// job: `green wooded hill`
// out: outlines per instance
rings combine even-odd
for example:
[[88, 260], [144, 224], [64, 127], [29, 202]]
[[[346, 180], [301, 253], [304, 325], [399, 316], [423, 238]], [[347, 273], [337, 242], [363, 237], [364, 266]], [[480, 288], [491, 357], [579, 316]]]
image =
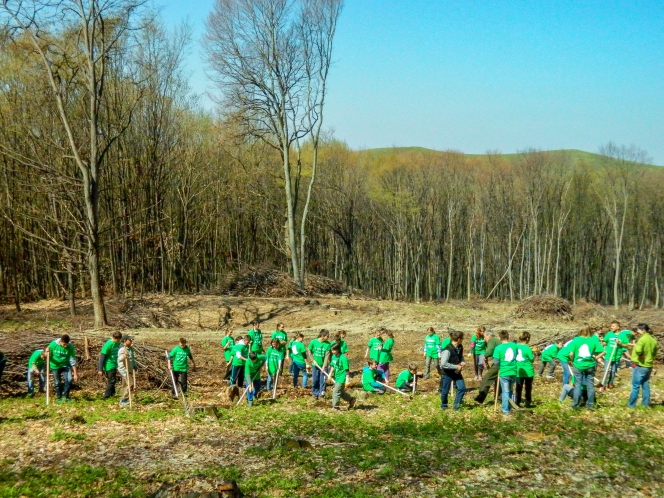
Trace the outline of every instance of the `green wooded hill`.
[[[393, 154], [400, 155], [404, 155], [416, 153], [425, 156], [429, 155], [436, 156], [451, 152], [449, 151], [439, 151], [422, 147], [390, 147], [388, 148], [377, 148], [361, 150], [357, 152], [369, 154], [376, 158]], [[599, 166], [606, 156], [600, 154], [574, 149], [559, 149], [561, 150], [541, 151], [545, 154], [558, 155], [563, 154], [570, 158], [572, 164], [579, 164], [584, 163], [591, 166]], [[518, 152], [520, 153], [500, 154], [501, 157], [510, 161], [516, 161], [523, 157], [527, 152]], [[469, 158], [486, 158], [489, 154], [463, 154]], [[659, 165], [650, 165], [654, 167], [662, 167]]]

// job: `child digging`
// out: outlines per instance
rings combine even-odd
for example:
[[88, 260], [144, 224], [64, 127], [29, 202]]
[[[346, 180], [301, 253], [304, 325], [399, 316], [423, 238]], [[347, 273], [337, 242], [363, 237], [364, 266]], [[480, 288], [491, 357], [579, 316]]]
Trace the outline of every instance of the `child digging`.
[[395, 384], [397, 389], [405, 393], [409, 393], [412, 392], [414, 380], [417, 375], [417, 364], [413, 363], [409, 363], [408, 368], [404, 370], [397, 376]]
[[266, 390], [271, 393], [276, 377], [278, 371], [279, 373], [284, 360], [284, 354], [281, 341], [277, 339], [271, 339], [271, 345], [267, 350], [266, 354], [267, 378], [267, 383]]
[[34, 383], [33, 376], [38, 376], [39, 382], [39, 394], [44, 392], [45, 382], [46, 354], [44, 349], [40, 349], [33, 352], [29, 359], [27, 375], [28, 391], [28, 397], [34, 397]]
[[225, 335], [222, 339], [220, 345], [225, 357], [226, 365], [224, 376], [223, 380], [229, 380], [231, 376], [232, 370], [233, 346], [234, 348], [235, 342], [232, 336], [233, 331], [231, 328], [227, 328], [225, 334]]
[[348, 378], [349, 364], [347, 356], [342, 354], [340, 345], [336, 344], [331, 348], [332, 355], [330, 376], [334, 382], [332, 398], [332, 409], [339, 411], [339, 404], [340, 398], [349, 403], [349, 409], [352, 409], [355, 404], [356, 400], [349, 394], [345, 390], [348, 384]]
[[517, 346], [517, 374], [515, 400], [517, 406], [521, 407], [522, 393], [525, 385], [525, 404], [526, 408], [532, 407], [532, 390], [534, 374], [533, 362], [534, 356], [533, 352], [528, 344], [531, 336], [529, 332], [525, 331], [520, 334]]
[[247, 391], [247, 404], [252, 407], [254, 399], [260, 391], [262, 386], [260, 374], [261, 369], [265, 363], [266, 357], [265, 355], [260, 355], [254, 352], [251, 352], [246, 362], [244, 373]]
[[385, 394], [386, 388], [377, 382], [378, 379], [383, 380], [382, 372], [377, 370], [377, 361], [370, 359], [362, 372], [362, 381], [363, 389], [368, 392], [372, 392], [376, 394]]
[[249, 336], [237, 336], [235, 343], [231, 351], [232, 355], [232, 365], [231, 376], [229, 380], [229, 385], [235, 385], [240, 386], [244, 385], [244, 378], [245, 364], [249, 353], [248, 344], [250, 340]]
[[302, 333], [298, 333], [290, 344], [289, 353], [292, 362], [291, 365], [291, 372], [293, 376], [293, 387], [298, 388], [298, 379], [301, 372], [303, 374], [301, 388], [306, 388], [309, 375], [306, 362], [306, 349], [303, 343], [304, 337]]

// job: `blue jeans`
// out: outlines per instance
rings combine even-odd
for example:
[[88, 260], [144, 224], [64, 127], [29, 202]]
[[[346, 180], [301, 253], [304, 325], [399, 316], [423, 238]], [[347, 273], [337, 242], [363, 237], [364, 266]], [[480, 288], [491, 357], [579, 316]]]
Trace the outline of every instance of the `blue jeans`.
[[[261, 389], [262, 385], [260, 378], [253, 381], [253, 391], [249, 390], [247, 390], [247, 394], [246, 395], [248, 402], [253, 402], [254, 399], [258, 393]], [[248, 387], [248, 379], [245, 379], [245, 387]]]
[[632, 388], [628, 404], [628, 408], [635, 408], [636, 406], [640, 388], [642, 388], [642, 406], [649, 407], [650, 405], [650, 381], [649, 383], [652, 368], [637, 366], [633, 369], [632, 376]]
[[595, 397], [594, 377], [596, 372], [596, 365], [591, 368], [580, 370], [575, 367], [573, 369], [575, 381], [573, 400], [573, 408], [579, 408], [581, 404], [582, 390], [582, 386], [585, 386], [587, 395], [586, 407], [591, 409], [594, 407]]
[[307, 383], [308, 381], [309, 375], [306, 370], [306, 365], [299, 363], [293, 361], [291, 365], [291, 372], [293, 376], [293, 387], [297, 387], [299, 375], [302, 371], [302, 388], [306, 388]]
[[448, 396], [452, 383], [456, 389], [456, 393], [452, 408], [455, 410], [459, 409], [466, 391], [465, 384], [463, 378], [458, 379], [454, 379], [444, 373], [441, 379], [441, 409], [448, 409]]
[[[34, 382], [32, 377], [37, 374], [30, 369], [27, 372], [28, 394], [34, 394]], [[39, 369], [38, 380], [39, 378], [39, 392], [43, 392], [45, 385], [45, 374], [44, 376], [45, 369], [45, 365]]]
[[[606, 374], [606, 381], [601, 385], [605, 386], [609, 384], [613, 384], [615, 377], [618, 365], [618, 361], [605, 361], [603, 374], [603, 378]], [[607, 374], [607, 369], [609, 370]]]
[[572, 375], [569, 363], [558, 360], [560, 362], [563, 372], [563, 378], [562, 383], [563, 385], [571, 383], [569, 381]]
[[509, 401], [512, 396], [513, 389], [516, 382], [516, 376], [509, 376], [505, 377], [499, 377], [500, 386], [502, 391], [501, 398], [501, 407], [502, 413], [506, 414], [510, 412], [511, 405], [510, 407]]
[[[325, 395], [326, 382], [327, 378], [319, 369], [319, 368], [314, 365], [313, 373], [312, 378], [312, 394], [317, 397]], [[325, 369], [326, 373], [330, 370], [329, 369]]]
[[54, 390], [58, 399], [60, 399], [64, 396], [65, 398], [69, 398], [69, 394], [72, 381], [72, 373], [71, 366], [67, 366], [52, 370], [54, 382]]
[[266, 391], [271, 392], [274, 386], [272, 382], [276, 380], [276, 373], [273, 375], [268, 372], [266, 386]]

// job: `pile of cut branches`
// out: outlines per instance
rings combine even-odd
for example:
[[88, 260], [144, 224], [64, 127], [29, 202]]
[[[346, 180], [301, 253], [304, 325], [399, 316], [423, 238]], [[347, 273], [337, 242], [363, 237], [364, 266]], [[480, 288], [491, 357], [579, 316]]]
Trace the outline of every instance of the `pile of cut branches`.
[[163, 308], [157, 309], [149, 302], [142, 299], [120, 299], [109, 300], [106, 306], [108, 312], [112, 315], [113, 323], [123, 328], [176, 328], [180, 326], [179, 322]]
[[512, 313], [513, 318], [551, 319], [556, 319], [573, 320], [573, 316], [571, 304], [566, 300], [552, 295], [544, 294], [532, 296], [523, 300]]
[[[45, 348], [49, 343], [58, 338], [57, 334], [41, 331], [23, 331], [3, 335], [2, 350], [7, 357], [7, 364], [3, 378], [3, 387], [14, 392], [26, 391], [26, 376], [28, 361], [31, 355], [35, 350]], [[135, 356], [137, 367], [136, 381], [144, 389], [153, 388], [160, 388], [170, 381], [164, 349], [140, 343], [134, 342]], [[97, 389], [106, 381], [102, 378], [97, 376], [97, 363], [101, 349], [107, 339], [77, 335], [70, 337], [76, 349], [78, 367], [80, 379], [77, 387]]]

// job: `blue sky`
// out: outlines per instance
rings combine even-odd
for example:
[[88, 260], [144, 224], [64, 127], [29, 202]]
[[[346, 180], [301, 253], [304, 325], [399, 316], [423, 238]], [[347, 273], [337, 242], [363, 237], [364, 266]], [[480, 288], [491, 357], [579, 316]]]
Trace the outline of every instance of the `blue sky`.
[[[453, 149], [468, 153], [497, 150], [508, 153], [531, 147], [545, 149], [569, 148], [596, 152], [599, 146], [611, 140], [619, 144], [635, 144], [648, 152], [656, 164], [664, 164], [664, 1], [541, 1], [347, 0], [338, 28], [325, 121], [328, 128], [354, 148], [418, 146], [441, 150]], [[192, 0], [185, 2], [157, 0], [166, 24], [173, 26], [185, 19], [192, 25], [194, 37], [187, 64], [195, 91], [216, 91], [206, 77], [200, 40], [214, 0]]]

